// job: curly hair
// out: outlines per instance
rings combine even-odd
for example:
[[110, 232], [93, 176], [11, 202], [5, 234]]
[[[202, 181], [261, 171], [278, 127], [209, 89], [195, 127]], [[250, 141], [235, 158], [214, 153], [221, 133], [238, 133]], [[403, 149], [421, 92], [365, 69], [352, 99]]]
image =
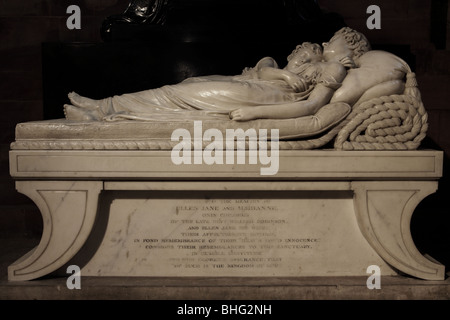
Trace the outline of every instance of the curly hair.
[[330, 42], [334, 40], [336, 37], [343, 36], [349, 47], [353, 52], [354, 58], [358, 58], [367, 52], [371, 50], [371, 46], [367, 38], [363, 34], [348, 27], [344, 27], [335, 33]]
[[290, 61], [300, 50], [305, 48], [308, 49], [312, 50], [314, 54], [318, 55], [322, 55], [323, 51], [321, 46], [317, 44], [308, 42], [305, 42], [300, 45], [299, 44], [288, 57], [287, 60]]

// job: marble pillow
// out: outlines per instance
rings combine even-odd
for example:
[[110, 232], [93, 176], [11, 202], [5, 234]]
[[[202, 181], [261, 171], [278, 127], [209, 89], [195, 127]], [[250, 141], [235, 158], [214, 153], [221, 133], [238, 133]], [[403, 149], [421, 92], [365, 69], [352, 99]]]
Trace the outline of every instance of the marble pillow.
[[365, 54], [359, 59], [360, 67], [354, 69], [350, 69], [340, 88], [336, 91], [330, 102], [344, 102], [348, 103], [352, 106], [356, 104], [373, 98], [395, 94], [402, 94], [404, 90], [404, 81], [406, 74], [410, 71], [409, 67], [405, 61], [395, 55], [388, 52], [374, 50]]

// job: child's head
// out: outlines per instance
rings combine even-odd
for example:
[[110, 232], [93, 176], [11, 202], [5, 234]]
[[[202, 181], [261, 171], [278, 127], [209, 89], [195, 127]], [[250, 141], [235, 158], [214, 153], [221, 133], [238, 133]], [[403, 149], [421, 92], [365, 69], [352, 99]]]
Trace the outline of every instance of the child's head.
[[287, 57], [288, 63], [285, 69], [289, 71], [295, 71], [297, 68], [306, 63], [313, 63], [322, 61], [323, 57], [322, 56], [322, 49], [320, 45], [308, 42], [304, 42], [303, 44], [297, 46], [295, 50]]
[[339, 62], [357, 59], [367, 52], [371, 50], [370, 44], [366, 37], [361, 33], [347, 27], [345, 27], [336, 32], [335, 34], [329, 42], [323, 44], [324, 50], [323, 54], [326, 61], [334, 61]]

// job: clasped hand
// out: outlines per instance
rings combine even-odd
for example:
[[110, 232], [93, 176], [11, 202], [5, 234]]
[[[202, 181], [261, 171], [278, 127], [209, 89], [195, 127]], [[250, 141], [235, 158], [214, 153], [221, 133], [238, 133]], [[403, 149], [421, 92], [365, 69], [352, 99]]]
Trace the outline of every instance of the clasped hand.
[[305, 79], [302, 77], [298, 75], [294, 74], [291, 74], [284, 77], [284, 80], [296, 93], [305, 91], [308, 89], [308, 85]]

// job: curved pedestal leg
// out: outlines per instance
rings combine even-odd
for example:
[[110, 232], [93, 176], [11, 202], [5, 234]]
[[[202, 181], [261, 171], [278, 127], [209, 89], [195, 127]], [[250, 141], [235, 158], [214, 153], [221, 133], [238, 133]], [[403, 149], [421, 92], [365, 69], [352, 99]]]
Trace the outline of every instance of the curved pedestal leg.
[[17, 190], [32, 199], [39, 208], [43, 218], [43, 231], [42, 238], [38, 246], [13, 264], [8, 267], [8, 280], [15, 281], [32, 280], [46, 275], [56, 270], [68, 262], [81, 248], [90, 234], [96, 217], [99, 194], [103, 188], [103, 182], [91, 181], [18, 181], [16, 185]]
[[358, 223], [362, 233], [373, 248], [385, 261], [398, 270], [412, 276], [427, 280], [443, 280], [445, 276], [445, 267], [426, 258], [418, 251], [413, 241], [410, 230], [411, 217], [417, 205], [427, 196], [435, 192], [437, 188], [437, 182], [422, 181], [414, 182], [409, 181], [399, 182], [353, 182], [355, 211]]

